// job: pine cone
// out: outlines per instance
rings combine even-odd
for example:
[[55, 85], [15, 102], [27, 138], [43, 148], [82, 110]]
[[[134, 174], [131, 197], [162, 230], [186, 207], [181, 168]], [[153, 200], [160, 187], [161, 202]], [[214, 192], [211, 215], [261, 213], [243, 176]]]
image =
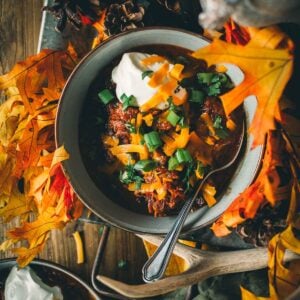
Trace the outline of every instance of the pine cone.
[[110, 4], [108, 8], [107, 13], [104, 24], [106, 28], [106, 33], [109, 35], [113, 35], [127, 30], [132, 29], [139, 27], [143, 27], [144, 25], [142, 21], [145, 13], [145, 8], [139, 5], [133, 0], [128, 0], [126, 1], [114, 1], [118, 3]]
[[91, 24], [98, 19], [98, 12], [100, 9], [100, 3], [96, 0], [92, 0], [88, 1], [84, 0], [55, 0], [52, 6], [44, 6], [42, 10], [47, 11], [53, 15], [57, 19], [57, 23], [55, 28], [58, 32], [62, 32], [65, 28], [69, 22], [74, 28], [78, 30], [85, 24]]
[[289, 207], [289, 201], [283, 200], [276, 203], [275, 207], [273, 207], [269, 204], [267, 204], [259, 210], [257, 214], [254, 219], [249, 219], [244, 222], [237, 227], [237, 232], [246, 243], [250, 243], [256, 246], [267, 246], [272, 237], [278, 233], [283, 231], [287, 227], [286, 218]]

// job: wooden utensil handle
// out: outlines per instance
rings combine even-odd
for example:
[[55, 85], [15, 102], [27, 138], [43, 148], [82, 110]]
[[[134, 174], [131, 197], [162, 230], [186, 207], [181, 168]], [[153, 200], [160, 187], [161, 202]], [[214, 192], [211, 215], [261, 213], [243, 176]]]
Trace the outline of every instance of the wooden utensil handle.
[[[238, 272], [249, 271], [263, 268], [267, 266], [268, 258], [266, 248], [258, 248], [254, 249], [225, 252], [209, 252], [199, 251], [198, 255], [194, 256], [195, 251], [193, 251], [194, 260], [198, 260], [199, 264], [195, 267], [179, 275], [168, 277], [149, 284], [133, 285], [129, 285], [104, 276], [97, 276], [97, 279], [109, 287], [123, 295], [134, 298], [144, 298], [164, 294], [185, 286], [191, 285], [210, 277], [223, 274]], [[285, 262], [290, 261], [295, 259], [299, 259], [299, 256], [287, 250], [285, 256]]]

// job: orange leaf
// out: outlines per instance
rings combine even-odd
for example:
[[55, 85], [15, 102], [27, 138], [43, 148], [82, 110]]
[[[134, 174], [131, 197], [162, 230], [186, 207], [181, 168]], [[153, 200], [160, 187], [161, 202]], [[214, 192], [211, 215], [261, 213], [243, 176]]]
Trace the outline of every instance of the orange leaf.
[[19, 240], [27, 240], [29, 244], [29, 249], [37, 246], [42, 244], [45, 240], [45, 236], [53, 229], [62, 229], [64, 225], [60, 217], [55, 215], [55, 208], [50, 207], [42, 213], [38, 217], [35, 221], [30, 223], [26, 222], [21, 226], [11, 230], [7, 234], [10, 239]]
[[221, 236], [222, 233], [226, 235], [230, 232], [222, 230], [223, 226], [230, 227], [235, 227], [247, 219], [251, 219], [254, 218], [258, 210], [262, 204], [268, 201], [273, 205], [278, 201], [289, 199], [291, 191], [290, 184], [282, 185], [278, 173], [278, 169], [283, 167], [288, 168], [288, 166], [283, 166], [281, 157], [282, 157], [286, 154], [285, 143], [281, 135], [280, 131], [269, 131], [264, 158], [262, 167], [258, 176], [254, 183], [250, 186], [233, 201], [217, 222], [217, 225], [211, 227], [216, 235]]
[[254, 147], [258, 145], [263, 144], [266, 133], [271, 129], [275, 129], [275, 119], [280, 120], [278, 102], [287, 83], [292, 73], [293, 57], [291, 53], [286, 49], [275, 50], [256, 46], [255, 48], [250, 45], [243, 46], [230, 44], [219, 40], [214, 40], [211, 44], [196, 51], [193, 56], [197, 58], [206, 60], [209, 65], [221, 63], [231, 63], [237, 65], [244, 72], [245, 78], [241, 84], [222, 96], [221, 97], [226, 114], [228, 115], [240, 105], [248, 95], [256, 95], [258, 102], [258, 106], [249, 131], [254, 135]]
[[[0, 77], [0, 88], [8, 99], [5, 103], [0, 106], [0, 212], [6, 222], [16, 216], [21, 216], [21, 226], [12, 230], [8, 234], [9, 239], [6, 243], [1, 245], [1, 249], [6, 248], [21, 240], [28, 240], [29, 248], [19, 248], [14, 251], [19, 257], [18, 261], [21, 267], [27, 265], [42, 249], [52, 229], [61, 228], [72, 218], [78, 218], [82, 211], [82, 205], [74, 193], [61, 170], [59, 163], [69, 157], [63, 146], [55, 151], [54, 132], [54, 125], [58, 99], [68, 76], [76, 64], [67, 52], [44, 50], [37, 55], [29, 57], [23, 62], [18, 63], [9, 74]], [[38, 211], [38, 216], [34, 222], [23, 222], [30, 211]], [[24, 195], [19, 192], [17, 187], [18, 181], [21, 177], [24, 182]]]
[[20, 193], [15, 187], [15, 190], [11, 192], [10, 196], [9, 194], [8, 204], [2, 208], [0, 208], [0, 216], [3, 217], [5, 222], [8, 222], [17, 216], [22, 216], [22, 215], [31, 211], [28, 201], [26, 201], [25, 195]]

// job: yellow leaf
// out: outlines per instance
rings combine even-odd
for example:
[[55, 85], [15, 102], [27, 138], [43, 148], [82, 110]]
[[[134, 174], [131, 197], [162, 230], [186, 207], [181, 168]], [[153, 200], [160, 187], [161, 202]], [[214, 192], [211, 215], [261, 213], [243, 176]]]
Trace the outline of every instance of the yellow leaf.
[[[258, 297], [256, 296], [248, 290], [244, 288], [241, 286], [240, 285], [242, 300], [271, 300], [271, 299], [270, 298], [262, 297]], [[276, 300], [277, 299], [272, 299], [272, 300]]]
[[218, 40], [214, 40], [211, 44], [196, 51], [193, 56], [197, 58], [206, 60], [209, 65], [221, 63], [231, 63], [236, 65], [244, 72], [245, 78], [241, 84], [222, 96], [221, 99], [227, 116], [240, 105], [241, 105], [246, 97], [250, 95], [256, 95], [258, 102], [258, 106], [253, 120], [249, 130], [254, 135], [254, 146], [263, 144], [266, 133], [270, 130], [275, 128], [275, 119], [280, 120], [278, 102], [287, 83], [292, 73], [293, 61], [293, 57], [288, 49], [281, 49], [277, 50], [261, 47], [243, 46], [231, 44]]
[[31, 210], [27, 201], [24, 194], [22, 194], [15, 188], [10, 195], [8, 200], [8, 204], [2, 208], [0, 210], [0, 215], [5, 220], [3, 221], [8, 222], [17, 216], [21, 216]]

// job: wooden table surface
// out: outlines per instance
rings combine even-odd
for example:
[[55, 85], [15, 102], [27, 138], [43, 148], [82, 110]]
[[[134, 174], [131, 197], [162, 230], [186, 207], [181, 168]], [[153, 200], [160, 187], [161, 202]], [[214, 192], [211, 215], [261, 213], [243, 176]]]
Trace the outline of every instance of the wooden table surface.
[[[28, 56], [36, 53], [41, 22], [41, 8], [43, 4], [43, 0], [24, 0], [20, 1], [10, 0], [0, 0], [0, 75], [9, 71], [16, 62], [24, 60]], [[90, 224], [77, 222], [76, 224], [69, 224], [63, 231], [53, 231], [44, 250], [39, 257], [62, 265], [75, 273], [80, 275], [85, 280], [89, 281], [91, 270], [98, 244], [101, 232], [101, 225]], [[100, 273], [105, 275], [132, 283], [138, 282], [141, 278], [140, 274], [141, 267], [147, 258], [143, 246], [142, 241], [133, 234], [117, 229], [111, 229], [109, 238]], [[76, 262], [76, 252], [74, 240], [71, 234], [75, 228], [80, 230], [84, 243], [85, 257], [85, 263], [78, 265]], [[5, 239], [6, 231], [16, 225], [18, 221], [14, 221], [8, 224], [4, 224], [0, 223], [0, 243]], [[0, 251], [0, 259], [14, 257], [13, 253], [9, 251], [4, 253]], [[126, 267], [122, 268], [118, 267], [119, 261], [126, 261]]]

